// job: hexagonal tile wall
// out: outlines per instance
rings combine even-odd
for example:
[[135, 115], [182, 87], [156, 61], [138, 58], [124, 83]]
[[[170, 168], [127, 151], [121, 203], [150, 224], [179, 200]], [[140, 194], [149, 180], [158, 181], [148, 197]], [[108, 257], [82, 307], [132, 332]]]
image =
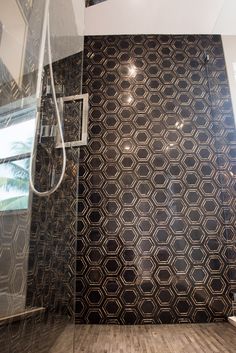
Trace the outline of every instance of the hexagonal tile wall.
[[[80, 191], [79, 238], [84, 239], [77, 257], [80, 270], [77, 274], [78, 281], [83, 284], [83, 291], [77, 293], [77, 302], [82, 303], [83, 311], [77, 313], [77, 323], [117, 323], [124, 324], [222, 321], [231, 311], [230, 287], [236, 289], [236, 277], [234, 265], [235, 253], [232, 246], [235, 240], [234, 213], [236, 191], [234, 179], [236, 171], [235, 130], [220, 36], [171, 36], [139, 35], [134, 36], [109, 36], [87, 37], [85, 43], [85, 81], [84, 88], [90, 95], [89, 144], [81, 150], [80, 173]], [[210, 63], [205, 62], [205, 53], [209, 53]]]

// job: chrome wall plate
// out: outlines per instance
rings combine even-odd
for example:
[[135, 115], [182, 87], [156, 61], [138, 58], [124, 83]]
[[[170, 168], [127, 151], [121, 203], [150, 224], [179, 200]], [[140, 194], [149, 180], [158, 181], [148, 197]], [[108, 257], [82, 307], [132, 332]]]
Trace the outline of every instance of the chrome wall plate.
[[[71, 147], [78, 147], [82, 146], [87, 145], [88, 139], [88, 109], [89, 107], [88, 94], [80, 94], [82, 95], [77, 95], [59, 98], [58, 100], [60, 113], [61, 113], [62, 124], [65, 143], [66, 148]], [[75, 125], [74, 123], [75, 128], [73, 131], [67, 130], [67, 126], [72, 126], [66, 122], [72, 119], [74, 119]], [[62, 146], [61, 139], [57, 130], [57, 141], [56, 148], [61, 148]]]

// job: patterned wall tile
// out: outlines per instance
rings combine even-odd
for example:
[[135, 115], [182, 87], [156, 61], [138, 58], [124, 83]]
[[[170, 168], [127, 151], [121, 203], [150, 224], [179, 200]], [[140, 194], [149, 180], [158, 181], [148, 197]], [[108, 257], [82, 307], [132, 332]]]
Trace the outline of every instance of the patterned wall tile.
[[[230, 291], [236, 286], [234, 268], [235, 261], [234, 238], [235, 213], [233, 208], [235, 203], [235, 129], [221, 40], [220, 36], [174, 36], [139, 35], [135, 36], [115, 36], [87, 37], [85, 43], [84, 88], [90, 95], [89, 145], [81, 150], [79, 180], [79, 231], [78, 236], [79, 248], [77, 262], [77, 323], [116, 323], [125, 324], [195, 322], [205, 322], [223, 320], [231, 311]], [[205, 59], [207, 53], [211, 59], [208, 64]]]
[[[35, 195], [33, 197], [28, 275], [27, 299], [28, 305], [39, 306], [44, 306], [50, 309], [52, 313], [70, 318], [74, 316], [74, 303], [76, 252], [77, 220], [77, 203], [78, 181], [77, 177], [78, 173], [78, 163], [79, 153], [77, 148], [66, 150], [67, 160], [67, 166], [63, 182], [59, 189], [53, 194], [46, 198], [39, 197]], [[62, 155], [61, 149], [56, 149], [53, 142], [38, 144], [35, 177], [36, 187], [40, 190], [47, 190], [51, 189], [51, 169], [55, 168], [56, 178], [54, 182], [55, 184], [61, 173]], [[75, 95], [81, 93], [82, 74], [82, 54], [80, 53], [55, 63], [53, 67], [56, 85], [64, 85], [65, 96]], [[42, 101], [42, 120], [44, 124], [52, 123], [50, 114], [48, 114], [52, 109], [52, 105], [51, 98], [46, 95], [46, 90], [44, 86], [44, 93]], [[65, 141], [70, 140], [70, 133], [75, 130], [79, 119], [68, 119], [67, 110], [65, 110]], [[74, 80], [71, 80], [70, 71], [65, 68], [70, 67], [75, 65], [74, 76]], [[62, 70], [67, 71], [67, 74], [61, 75]], [[45, 76], [45, 83], [48, 73], [46, 69]]]

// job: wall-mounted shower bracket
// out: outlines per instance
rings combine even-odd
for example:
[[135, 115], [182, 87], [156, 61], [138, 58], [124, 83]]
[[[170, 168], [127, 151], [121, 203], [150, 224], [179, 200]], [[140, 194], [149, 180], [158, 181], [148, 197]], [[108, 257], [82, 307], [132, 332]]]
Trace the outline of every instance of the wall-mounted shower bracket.
[[[88, 107], [89, 105], [88, 94], [80, 94], [82, 95], [77, 95], [60, 98], [58, 99], [59, 107], [61, 115], [64, 137], [65, 141], [65, 147], [69, 148], [74, 147], [78, 147], [82, 146], [87, 145], [88, 135]], [[76, 131], [72, 131], [73, 137], [67, 136], [70, 132], [70, 123], [71, 119], [75, 119], [77, 127]], [[56, 147], [60, 148], [62, 147], [59, 135], [57, 133], [57, 143]], [[76, 124], [74, 120], [73, 125]]]
[[[55, 88], [56, 96], [63, 97], [64, 95], [64, 85], [55, 85]], [[47, 96], [52, 97], [52, 88], [50, 84], [48, 83], [47, 82], [46, 90], [46, 94]]]
[[55, 125], [43, 125], [41, 126], [40, 135], [40, 143], [43, 143], [44, 139], [48, 139], [55, 138], [57, 135], [57, 126]]

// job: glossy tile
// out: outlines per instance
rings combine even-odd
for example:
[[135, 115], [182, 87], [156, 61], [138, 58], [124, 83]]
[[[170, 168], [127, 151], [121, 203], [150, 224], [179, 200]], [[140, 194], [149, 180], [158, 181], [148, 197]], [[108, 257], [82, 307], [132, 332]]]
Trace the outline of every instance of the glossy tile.
[[[78, 255], [77, 290], [77, 323], [110, 323], [131, 324], [222, 321], [231, 312], [230, 290], [235, 287], [234, 265], [235, 257], [233, 248], [235, 228], [234, 198], [235, 194], [234, 166], [235, 162], [235, 130], [221, 40], [220, 36], [172, 36], [139, 35], [135, 36], [107, 36], [87, 37], [85, 44], [84, 89], [90, 94], [89, 146], [83, 149], [80, 163], [79, 232], [78, 236], [82, 244]], [[204, 58], [206, 52], [210, 54], [210, 61], [207, 67]]]

